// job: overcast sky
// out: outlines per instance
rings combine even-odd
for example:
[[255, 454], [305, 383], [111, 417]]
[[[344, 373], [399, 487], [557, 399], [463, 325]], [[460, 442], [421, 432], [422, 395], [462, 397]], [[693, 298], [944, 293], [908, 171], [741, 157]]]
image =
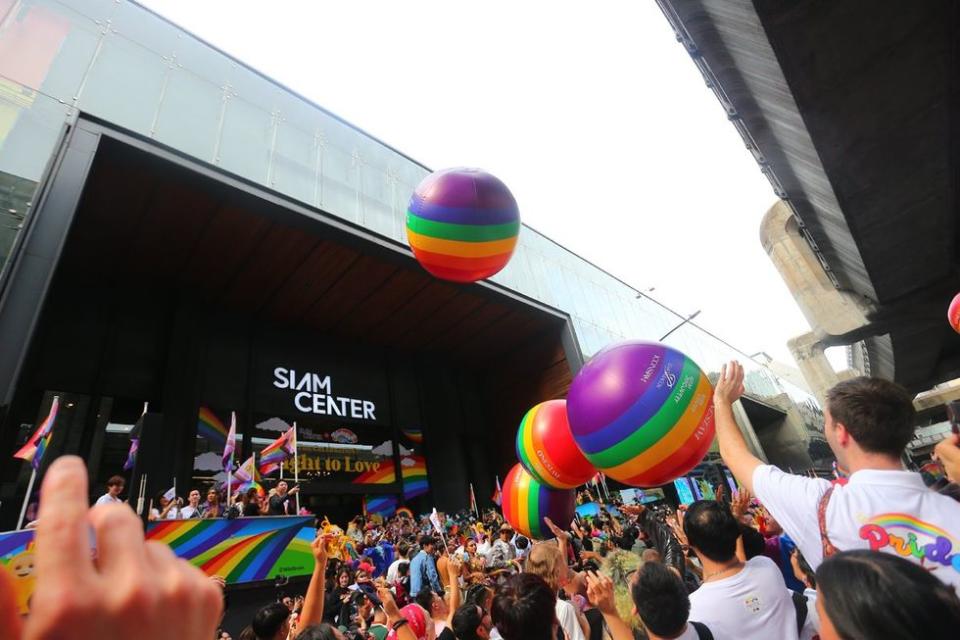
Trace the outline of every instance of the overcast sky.
[[489, 0], [483, 3], [409, 0], [405, 2], [278, 0], [142, 0], [143, 4], [430, 167], [479, 166], [501, 177], [516, 195], [524, 222], [641, 290], [656, 287], [651, 295], [685, 315], [701, 309], [697, 323], [748, 353], [763, 351], [792, 363], [785, 342], [809, 328], [758, 241], [758, 229], [763, 214], [776, 200], [771, 188], [653, 0], [622, 0], [591, 3]]

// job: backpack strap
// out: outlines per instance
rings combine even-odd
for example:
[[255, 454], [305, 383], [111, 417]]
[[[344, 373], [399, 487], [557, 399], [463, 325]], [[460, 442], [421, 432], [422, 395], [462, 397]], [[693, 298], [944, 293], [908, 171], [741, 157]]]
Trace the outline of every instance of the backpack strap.
[[697, 634], [699, 640], [714, 640], [714, 636], [710, 630], [705, 624], [698, 622], [693, 621], [689, 621], [689, 624], [693, 627]]
[[791, 597], [795, 609], [798, 635], [801, 632], [808, 616], [808, 603], [805, 595], [792, 591], [791, 592]]
[[817, 515], [822, 548], [823, 560], [839, 552], [839, 550], [833, 545], [828, 536], [826, 524], [826, 510], [835, 486], [831, 486], [820, 499], [817, 510]]

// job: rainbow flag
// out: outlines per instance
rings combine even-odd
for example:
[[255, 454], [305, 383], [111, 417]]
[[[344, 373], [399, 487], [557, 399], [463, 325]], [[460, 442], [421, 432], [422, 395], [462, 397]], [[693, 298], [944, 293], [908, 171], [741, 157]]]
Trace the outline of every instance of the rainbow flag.
[[52, 403], [50, 411], [46, 418], [23, 446], [14, 455], [15, 458], [30, 461], [34, 470], [39, 470], [43, 455], [48, 445], [52, 433], [52, 429], [57, 416], [59, 405], [59, 397], [55, 396]]
[[222, 421], [208, 407], [201, 407], [199, 411], [198, 421], [197, 436], [206, 439], [216, 448], [223, 447], [226, 445], [227, 435], [227, 430]]
[[492, 497], [491, 498], [492, 502], [498, 506], [498, 507], [502, 505], [502, 491], [498, 475], [495, 478], [495, 489]]
[[228, 472], [232, 471], [233, 462], [233, 458], [236, 446], [236, 416], [235, 412], [231, 412], [231, 424], [229, 432], [226, 437], [225, 444], [222, 456], [223, 469]]
[[414, 515], [412, 511], [408, 508], [404, 506], [405, 507], [400, 507], [396, 509], [396, 515], [400, 516], [404, 516], [411, 519], [414, 519]]
[[130, 445], [127, 458], [123, 466], [123, 470], [127, 471], [133, 468], [135, 464], [138, 451], [139, 442], [139, 438], [131, 438]]
[[296, 454], [296, 444], [294, 428], [291, 427], [275, 441], [265, 447], [260, 453], [261, 459], [259, 468], [261, 475], [268, 475], [280, 468], [283, 462]]
[[259, 493], [263, 493], [263, 489], [259, 482], [260, 478], [255, 461], [255, 453], [240, 465], [232, 477], [234, 481], [230, 484], [236, 487], [236, 490], [241, 492], [249, 490], [251, 488], [256, 488]]

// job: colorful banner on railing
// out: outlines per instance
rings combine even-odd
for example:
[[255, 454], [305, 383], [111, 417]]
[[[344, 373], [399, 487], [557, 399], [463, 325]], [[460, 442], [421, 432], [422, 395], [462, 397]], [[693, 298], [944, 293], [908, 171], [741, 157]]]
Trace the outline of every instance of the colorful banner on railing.
[[29, 530], [0, 533], [0, 564], [4, 565], [11, 575], [20, 613], [25, 615], [28, 611], [29, 601], [32, 596], [35, 582], [33, 545], [34, 531]]
[[315, 530], [311, 525], [313, 517], [259, 517], [228, 520], [200, 520], [170, 521], [149, 523], [145, 537], [168, 544], [177, 556], [185, 559], [208, 574], [222, 576], [228, 584], [234, 584], [273, 579], [281, 575], [287, 577], [311, 575], [314, 563], [310, 545], [315, 536]]
[[[230, 520], [174, 520], [147, 524], [146, 538], [167, 543], [178, 556], [187, 560], [209, 575], [220, 575], [230, 584], [276, 579], [280, 575], [288, 577], [311, 575], [314, 563], [310, 545], [315, 536], [312, 517], [259, 517]], [[34, 529], [0, 533], [0, 563], [6, 567], [12, 577], [20, 611], [25, 614], [34, 589], [34, 555], [33, 551]]]

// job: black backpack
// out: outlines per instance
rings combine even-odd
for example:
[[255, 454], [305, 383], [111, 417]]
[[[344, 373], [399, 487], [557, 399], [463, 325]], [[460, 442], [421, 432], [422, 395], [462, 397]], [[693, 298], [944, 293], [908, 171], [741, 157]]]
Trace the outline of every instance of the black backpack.
[[692, 625], [697, 634], [699, 640], [714, 640], [714, 636], [707, 626], [702, 623], [698, 622], [690, 621], [690, 625]]

